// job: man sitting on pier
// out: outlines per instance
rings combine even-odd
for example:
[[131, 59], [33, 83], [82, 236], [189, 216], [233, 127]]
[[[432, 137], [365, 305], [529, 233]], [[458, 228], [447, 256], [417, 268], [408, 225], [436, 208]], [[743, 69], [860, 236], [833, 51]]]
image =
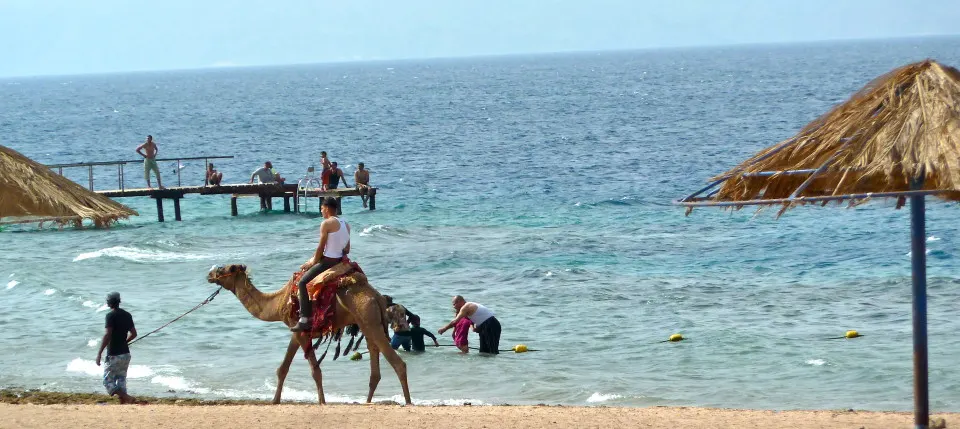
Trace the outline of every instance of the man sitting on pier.
[[249, 183], [253, 183], [254, 178], [257, 178], [259, 184], [279, 183], [281, 184], [286, 180], [272, 170], [272, 162], [267, 161], [263, 166], [252, 173]]
[[154, 141], [152, 135], [148, 135], [145, 142], [136, 148], [136, 152], [144, 158], [144, 173], [148, 188], [153, 188], [150, 179], [150, 171], [152, 170], [156, 176], [159, 188], [163, 189], [159, 169], [156, 160], [156, 156], [158, 152], [158, 147]]
[[208, 163], [208, 169], [206, 174], [207, 178], [207, 182], [211, 185], [215, 186], [219, 186], [221, 184], [223, 173], [216, 170], [213, 163]]
[[[259, 184], [284, 184], [285, 179], [272, 170], [272, 164], [270, 161], [266, 161], [263, 167], [260, 168], [253, 172], [250, 179], [250, 183], [253, 183], [254, 178], [257, 178]], [[261, 210], [268, 210], [272, 209], [272, 204], [269, 198], [261, 195], [260, 200]]]
[[368, 193], [370, 188], [369, 183], [369, 171], [364, 169], [364, 163], [360, 162], [358, 165], [358, 169], [355, 173], [354, 177], [356, 188], [359, 192], [362, 200], [362, 206], [367, 209]]
[[337, 189], [340, 181], [341, 183], [341, 180], [345, 187], [349, 187], [349, 185], [346, 181], [344, 174], [342, 170], [338, 168], [337, 162], [332, 162], [329, 171], [330, 171], [329, 176], [328, 189]]

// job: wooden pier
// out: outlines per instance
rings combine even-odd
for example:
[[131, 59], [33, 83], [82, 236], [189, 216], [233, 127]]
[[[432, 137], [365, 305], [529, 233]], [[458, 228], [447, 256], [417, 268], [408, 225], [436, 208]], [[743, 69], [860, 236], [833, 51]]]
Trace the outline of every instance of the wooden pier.
[[[182, 221], [180, 202], [187, 194], [206, 195], [231, 195], [231, 216], [238, 216], [238, 198], [247, 197], [259, 197], [261, 209], [273, 210], [273, 198], [283, 198], [284, 212], [301, 212], [301, 204], [306, 208], [308, 199], [317, 198], [316, 208], [319, 212], [321, 198], [334, 197], [340, 204], [343, 197], [360, 196], [360, 192], [354, 188], [340, 188], [321, 191], [315, 188], [300, 189], [296, 183], [275, 184], [234, 184], [208, 185], [206, 179], [206, 166], [210, 159], [228, 159], [234, 156], [203, 156], [199, 157], [171, 158], [158, 159], [157, 161], [175, 161], [178, 165], [185, 160], [204, 160], [203, 185], [193, 186], [181, 186], [180, 168], [177, 169], [177, 186], [161, 188], [129, 188], [124, 185], [125, 177], [124, 164], [142, 163], [142, 160], [128, 161], [94, 162], [47, 165], [62, 175], [65, 168], [86, 168], [88, 172], [88, 189], [109, 198], [150, 197], [156, 201], [158, 222], [165, 222], [163, 199], [173, 200], [175, 221]], [[117, 189], [101, 190], [94, 189], [94, 166], [113, 166], [117, 166]], [[376, 188], [371, 187], [368, 191], [368, 206], [371, 211], [376, 209]], [[341, 212], [338, 203], [338, 215]]]
[[[164, 222], [163, 199], [173, 200], [175, 220], [181, 221], [180, 199], [184, 198], [187, 194], [208, 195], [231, 195], [231, 216], [238, 216], [238, 199], [246, 196], [259, 197], [262, 206], [270, 211], [273, 206], [273, 198], [284, 198], [284, 212], [300, 212], [300, 198], [318, 198], [317, 207], [321, 206], [318, 199], [328, 197], [335, 197], [340, 204], [343, 197], [354, 196], [361, 196], [360, 192], [354, 188], [340, 188], [323, 191], [311, 190], [298, 192], [298, 186], [293, 184], [225, 184], [216, 186], [185, 186], [160, 189], [154, 188], [132, 188], [95, 191], [97, 193], [112, 198], [139, 197], [149, 197], [156, 200], [158, 221]], [[370, 188], [368, 192], [368, 205], [370, 210], [376, 210], [376, 188]], [[342, 212], [338, 203], [338, 215]]]

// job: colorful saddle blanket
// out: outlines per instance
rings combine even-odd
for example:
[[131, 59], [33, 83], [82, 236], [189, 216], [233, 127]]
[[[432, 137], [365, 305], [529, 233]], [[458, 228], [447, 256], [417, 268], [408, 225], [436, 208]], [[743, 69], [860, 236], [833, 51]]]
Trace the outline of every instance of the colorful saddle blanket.
[[[311, 332], [315, 334], [327, 335], [333, 333], [335, 311], [337, 302], [336, 297], [337, 290], [342, 286], [345, 278], [354, 273], [364, 273], [356, 262], [345, 261], [340, 263], [317, 276], [307, 284], [307, 291], [311, 298], [313, 310]], [[293, 280], [291, 284], [292, 291], [288, 303], [292, 314], [300, 318], [299, 290], [296, 284], [306, 271], [302, 270], [293, 274]]]

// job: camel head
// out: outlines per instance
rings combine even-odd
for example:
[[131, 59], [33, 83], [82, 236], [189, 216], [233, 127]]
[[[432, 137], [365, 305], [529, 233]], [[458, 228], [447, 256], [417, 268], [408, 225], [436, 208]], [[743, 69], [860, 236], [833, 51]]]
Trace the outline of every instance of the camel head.
[[226, 266], [218, 265], [212, 267], [208, 274], [207, 279], [209, 283], [215, 283], [236, 294], [236, 286], [239, 279], [241, 281], [247, 279], [247, 266], [240, 264], [231, 264]]

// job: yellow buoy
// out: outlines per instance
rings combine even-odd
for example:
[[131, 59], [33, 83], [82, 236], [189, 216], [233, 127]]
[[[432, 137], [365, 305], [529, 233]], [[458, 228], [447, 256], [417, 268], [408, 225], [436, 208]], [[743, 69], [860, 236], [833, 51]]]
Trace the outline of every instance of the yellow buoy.
[[523, 344], [519, 344], [514, 347], [513, 350], [516, 353], [523, 353], [528, 351], [528, 350], [527, 346]]
[[684, 339], [682, 335], [680, 334], [674, 334], [669, 337], [669, 341], [672, 342], [676, 342], [681, 341]]
[[855, 330], [850, 330], [846, 332], [845, 337], [849, 339], [854, 338], [860, 337], [861, 335]]

